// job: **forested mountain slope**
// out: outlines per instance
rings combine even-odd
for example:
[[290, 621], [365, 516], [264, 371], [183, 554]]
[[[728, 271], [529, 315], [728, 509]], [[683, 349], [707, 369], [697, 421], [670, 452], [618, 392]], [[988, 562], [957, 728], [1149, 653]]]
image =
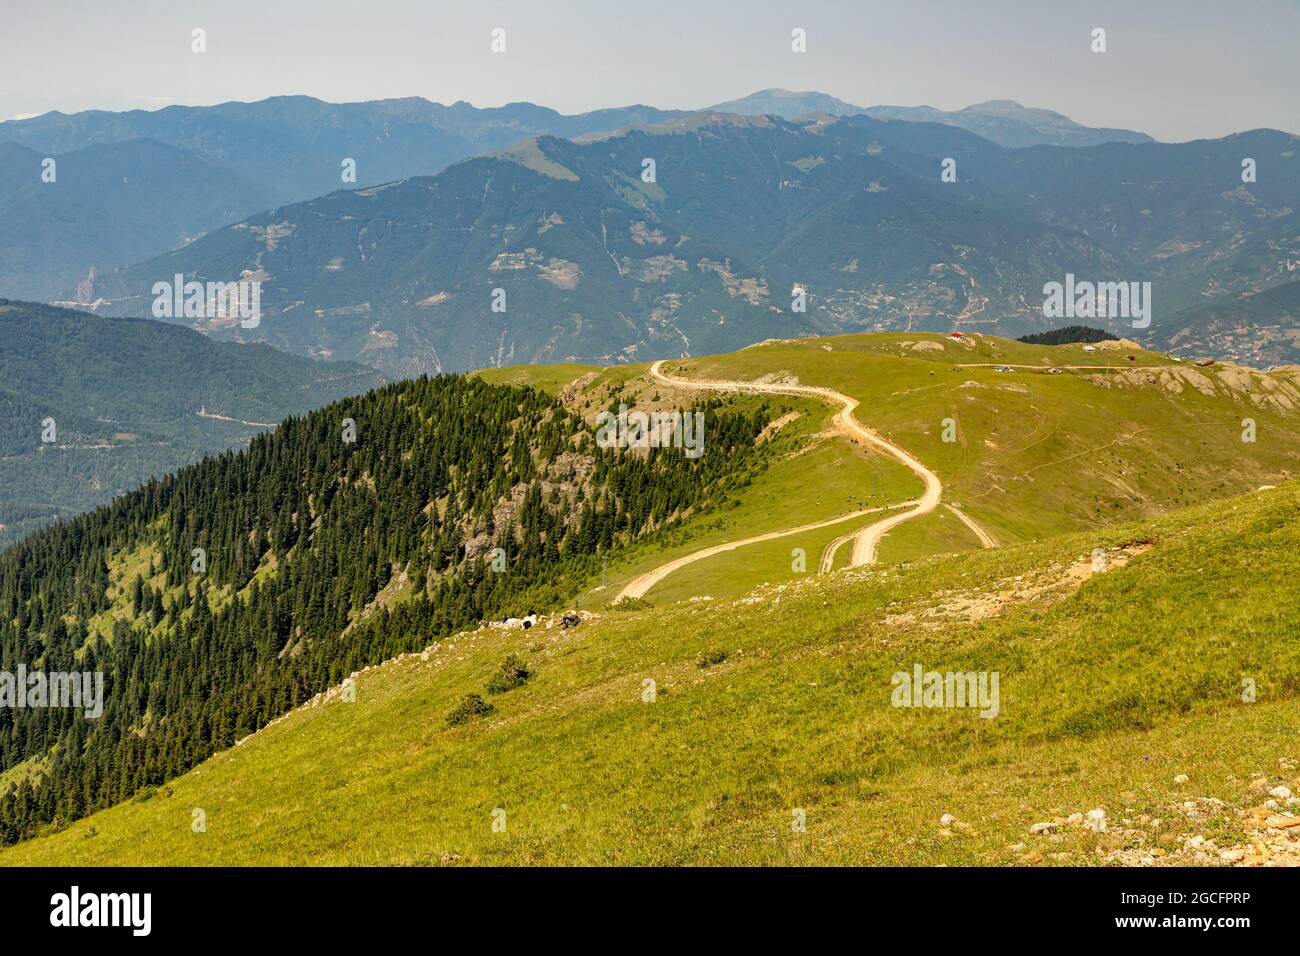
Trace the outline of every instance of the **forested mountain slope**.
[[160, 785], [354, 671], [490, 617], [556, 607], [624, 548], [662, 533], [684, 518], [717, 507], [763, 469], [767, 447], [756, 440], [770, 416], [762, 407], [700, 403], [709, 423], [707, 454], [690, 459], [677, 447], [630, 454], [598, 446], [592, 429], [542, 392], [455, 377], [403, 381], [289, 420], [242, 451], [206, 459], [85, 515], [55, 525], [0, 553], [0, 670], [103, 671], [106, 708], [95, 720], [69, 709], [0, 709], [0, 769], [37, 764], [46, 769], [0, 797], [0, 834], [10, 842], [121, 800], [146, 785]]
[[353, 363], [318, 363], [262, 345], [247, 346], [218, 342], [179, 327], [151, 320], [104, 318], [70, 310], [0, 298], [0, 545], [52, 520], [84, 511], [208, 454], [237, 446], [286, 417], [371, 388], [384, 380], [377, 372]]

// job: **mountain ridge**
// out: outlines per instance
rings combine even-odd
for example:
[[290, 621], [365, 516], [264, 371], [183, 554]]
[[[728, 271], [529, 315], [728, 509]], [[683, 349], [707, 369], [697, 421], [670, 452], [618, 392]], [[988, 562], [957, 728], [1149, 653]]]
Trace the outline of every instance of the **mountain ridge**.
[[[280, 352], [264, 344], [249, 346], [219, 342], [182, 327], [149, 319], [108, 317], [0, 298], [0, 403], [5, 406], [0, 448], [0, 546], [56, 519], [100, 506], [156, 476], [168, 473], [203, 456], [240, 446], [265, 429], [261, 425], [379, 384], [384, 378], [369, 368], [347, 363], [325, 364]], [[53, 422], [54, 433], [46, 435], [46, 422]]]
[[801, 92], [772, 88], [720, 104], [711, 108], [736, 112], [774, 112], [790, 120], [809, 113], [823, 112], [839, 116], [862, 114], [884, 119], [896, 119], [912, 122], [936, 122], [967, 129], [1004, 146], [1021, 147], [1046, 144], [1072, 146], [1096, 145], [1103, 142], [1155, 142], [1146, 134], [1129, 130], [1086, 127], [1055, 111], [1039, 108], [1027, 108], [1011, 99], [994, 99], [971, 105], [956, 111], [947, 111], [928, 106], [907, 107], [882, 105], [861, 107], [817, 91]]
[[[1052, 327], [1042, 310], [1044, 283], [1067, 276], [1152, 280], [1161, 322], [1200, 299], [1209, 284], [1205, 270], [1232, 267], [1251, 290], [1287, 280], [1271, 243], [1238, 242], [1238, 236], [1282, 236], [1300, 204], [1300, 181], [1275, 173], [1249, 189], [1237, 188], [1239, 153], [1247, 149], [1272, 169], [1295, 162], [1294, 136], [1265, 132], [1212, 141], [1007, 149], [953, 125], [880, 120], [864, 115], [799, 119], [702, 112], [568, 140], [548, 134], [518, 143], [505, 152], [464, 160], [437, 174], [327, 196], [263, 213], [154, 260], [99, 279], [74, 298], [131, 314], [147, 314], [152, 283], [178, 273], [209, 280], [261, 277], [265, 320], [251, 336], [303, 354], [354, 359], [397, 375], [529, 362], [602, 362], [732, 349], [757, 340], [860, 330], [978, 328], [1014, 336]], [[1117, 334], [1143, 336], [1127, 322], [1097, 320]], [[960, 172], [952, 183], [940, 177], [949, 160]], [[243, 330], [206, 330], [242, 337]]]

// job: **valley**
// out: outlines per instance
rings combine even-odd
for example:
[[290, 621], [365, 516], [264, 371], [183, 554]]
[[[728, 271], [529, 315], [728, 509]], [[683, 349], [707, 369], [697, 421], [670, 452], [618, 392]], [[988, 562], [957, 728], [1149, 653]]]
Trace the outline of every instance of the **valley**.
[[367, 391], [385, 380], [377, 372], [353, 363], [317, 363], [260, 346], [247, 347], [217, 342], [180, 327], [146, 320], [102, 318], [75, 311], [0, 299], [0, 405], [5, 413], [0, 428], [0, 545], [10, 545], [41, 526], [97, 507], [200, 458], [246, 444], [255, 435], [275, 427], [279, 420], [344, 396]]

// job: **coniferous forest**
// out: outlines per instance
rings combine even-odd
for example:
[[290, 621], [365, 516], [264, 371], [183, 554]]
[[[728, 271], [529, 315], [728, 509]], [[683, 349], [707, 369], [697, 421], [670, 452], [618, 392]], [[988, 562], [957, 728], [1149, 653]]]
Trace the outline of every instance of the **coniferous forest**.
[[[707, 404], [707, 454], [693, 461], [677, 447], [631, 452], [597, 447], [592, 427], [541, 391], [452, 375], [403, 381], [284, 422], [245, 449], [206, 459], [92, 511], [39, 532], [0, 554], [0, 670], [104, 672], [104, 711], [93, 720], [76, 708], [0, 709], [0, 772], [27, 761], [38, 770], [13, 775], [0, 797], [0, 839], [8, 843], [57, 827], [169, 780], [365, 666], [416, 649], [485, 619], [557, 608], [600, 572], [602, 559], [723, 503], [765, 466], [757, 437], [770, 417], [766, 408], [739, 410], [713, 399]], [[409, 584], [410, 599], [388, 605], [376, 596], [399, 579]]]

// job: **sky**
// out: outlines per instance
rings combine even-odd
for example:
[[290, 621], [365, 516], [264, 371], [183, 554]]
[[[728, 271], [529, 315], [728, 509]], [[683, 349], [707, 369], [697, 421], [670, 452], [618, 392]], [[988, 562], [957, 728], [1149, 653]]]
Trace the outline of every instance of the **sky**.
[[[640, 102], [663, 108], [698, 108], [771, 87], [823, 91], [858, 105], [929, 105], [952, 110], [989, 99], [1008, 99], [1061, 112], [1086, 125], [1138, 129], [1166, 142], [1211, 137], [1263, 126], [1300, 133], [1300, 68], [1294, 44], [1300, 35], [1300, 0], [1096, 0], [743, 0], [217, 0], [4, 0], [0, 19], [0, 120], [50, 111], [151, 109], [302, 93], [337, 102], [419, 95], [445, 104], [464, 99], [482, 108], [526, 99], [568, 113]], [[1091, 52], [1093, 28], [1106, 29], [1107, 52]], [[791, 52], [791, 30], [806, 31], [807, 52]], [[505, 29], [506, 53], [492, 53], [492, 29]], [[191, 50], [195, 28], [206, 30], [206, 53]]]

